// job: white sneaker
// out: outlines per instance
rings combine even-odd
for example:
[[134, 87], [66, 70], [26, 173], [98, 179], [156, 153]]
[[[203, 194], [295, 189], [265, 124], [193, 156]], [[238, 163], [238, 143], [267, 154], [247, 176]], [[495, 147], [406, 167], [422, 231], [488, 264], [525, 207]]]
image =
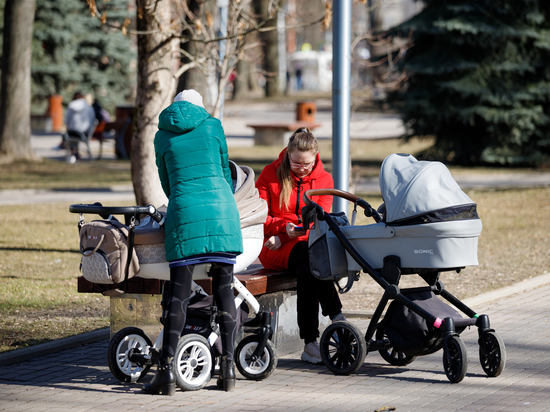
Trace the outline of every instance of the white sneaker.
[[332, 323], [340, 322], [344, 322], [347, 321], [347, 320], [343, 314], [341, 313], [340, 313], [332, 319]]
[[301, 356], [301, 360], [314, 364], [323, 364], [321, 357], [319, 345], [317, 341], [306, 344], [304, 350]]

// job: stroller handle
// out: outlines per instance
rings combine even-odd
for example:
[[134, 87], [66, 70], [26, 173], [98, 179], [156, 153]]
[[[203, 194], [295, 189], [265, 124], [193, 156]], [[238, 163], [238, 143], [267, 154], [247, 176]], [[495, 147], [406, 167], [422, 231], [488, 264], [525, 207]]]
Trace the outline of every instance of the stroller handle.
[[325, 189], [311, 189], [306, 191], [303, 196], [303, 199], [306, 205], [302, 210], [302, 217], [306, 213], [316, 209], [319, 218], [323, 220], [324, 211], [314, 202], [310, 198], [310, 196], [314, 196], [329, 195], [341, 197], [363, 208], [365, 216], [372, 217], [377, 223], [382, 221], [380, 214], [367, 202], [354, 194], [338, 189], [330, 188]]
[[108, 219], [110, 215], [117, 215], [134, 216], [143, 214], [149, 216], [158, 223], [162, 225], [163, 223], [164, 217], [153, 205], [143, 206], [103, 206], [98, 202], [93, 204], [74, 204], [69, 206], [69, 211], [72, 213], [90, 213], [97, 214], [106, 219]]

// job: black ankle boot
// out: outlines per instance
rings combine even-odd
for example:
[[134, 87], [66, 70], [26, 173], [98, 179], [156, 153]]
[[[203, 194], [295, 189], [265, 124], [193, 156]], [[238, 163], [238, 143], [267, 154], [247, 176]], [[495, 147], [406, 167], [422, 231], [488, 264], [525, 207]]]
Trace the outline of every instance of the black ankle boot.
[[171, 396], [175, 395], [175, 376], [172, 370], [172, 364], [159, 364], [157, 371], [154, 377], [149, 384], [145, 384], [142, 388], [142, 392], [150, 394], [159, 394]]
[[221, 388], [223, 387], [224, 391], [228, 392], [235, 389], [235, 383], [236, 379], [235, 374], [235, 364], [233, 360], [228, 360], [224, 357], [221, 362], [220, 368], [220, 372], [219, 377], [217, 381], [217, 386]]

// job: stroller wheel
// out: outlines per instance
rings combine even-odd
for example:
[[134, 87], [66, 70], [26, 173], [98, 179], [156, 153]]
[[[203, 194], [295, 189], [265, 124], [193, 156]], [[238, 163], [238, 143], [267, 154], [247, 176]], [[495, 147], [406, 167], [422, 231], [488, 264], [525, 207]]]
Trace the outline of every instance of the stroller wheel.
[[479, 340], [479, 353], [481, 365], [485, 373], [490, 377], [495, 377], [500, 375], [504, 369], [506, 361], [506, 352], [503, 340], [501, 338], [495, 331], [490, 331], [483, 334], [482, 335]]
[[176, 378], [176, 383], [178, 387], [185, 391], [195, 391], [204, 388], [209, 382], [211, 378], [214, 365], [211, 346], [203, 336], [196, 334], [186, 334], [180, 338], [173, 361], [173, 367]]
[[380, 322], [377, 327], [376, 334], [376, 341], [387, 341], [383, 348], [377, 349], [382, 358], [390, 364], [396, 366], [404, 366], [409, 364], [413, 362], [417, 357], [408, 355], [392, 346], [391, 341], [390, 341], [385, 329], [385, 322]]
[[144, 353], [147, 347], [151, 347], [152, 343], [150, 339], [141, 329], [134, 327], [127, 327], [116, 333], [110, 341], [108, 346], [107, 359], [109, 368], [114, 377], [123, 382], [134, 382], [139, 381], [144, 378], [151, 367], [151, 365], [136, 363], [130, 361], [129, 357], [131, 353]]
[[447, 341], [447, 348], [443, 354], [443, 364], [446, 375], [450, 382], [455, 383], [461, 382], [465, 377], [467, 369], [467, 354], [465, 346], [462, 340], [457, 336], [450, 336]]
[[321, 357], [326, 367], [332, 372], [337, 375], [348, 375], [355, 372], [363, 365], [367, 350], [365, 339], [359, 328], [352, 324], [347, 322], [337, 322], [328, 326], [325, 330], [320, 341], [320, 347]]
[[265, 379], [272, 374], [277, 365], [278, 359], [275, 348], [270, 340], [268, 340], [261, 356], [255, 360], [250, 359], [258, 345], [258, 336], [254, 335], [251, 335], [244, 338], [238, 345], [235, 351], [235, 360], [237, 368], [239, 371], [246, 379], [259, 381]]

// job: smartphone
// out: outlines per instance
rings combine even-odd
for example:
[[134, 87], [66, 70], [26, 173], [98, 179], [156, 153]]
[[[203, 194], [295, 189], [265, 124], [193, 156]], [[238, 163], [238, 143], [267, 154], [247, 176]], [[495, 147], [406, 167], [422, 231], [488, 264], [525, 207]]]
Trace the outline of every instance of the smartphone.
[[295, 226], [293, 230], [296, 231], [302, 231], [303, 229], [303, 227], [301, 226]]

